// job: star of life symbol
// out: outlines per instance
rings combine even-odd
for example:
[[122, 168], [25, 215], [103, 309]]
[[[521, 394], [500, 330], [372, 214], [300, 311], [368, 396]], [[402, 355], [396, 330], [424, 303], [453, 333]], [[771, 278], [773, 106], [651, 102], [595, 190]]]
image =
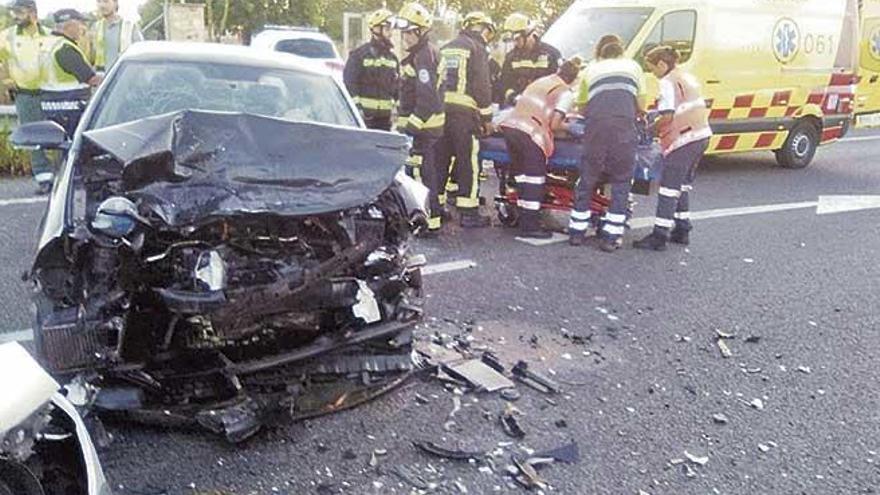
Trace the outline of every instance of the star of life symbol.
[[794, 59], [798, 52], [800, 47], [800, 33], [797, 25], [793, 20], [785, 18], [780, 20], [776, 25], [773, 36], [773, 48], [774, 54], [779, 61], [785, 64], [790, 62]]
[[869, 47], [871, 56], [876, 59], [880, 61], [880, 27], [876, 27], [872, 33], [869, 42]]

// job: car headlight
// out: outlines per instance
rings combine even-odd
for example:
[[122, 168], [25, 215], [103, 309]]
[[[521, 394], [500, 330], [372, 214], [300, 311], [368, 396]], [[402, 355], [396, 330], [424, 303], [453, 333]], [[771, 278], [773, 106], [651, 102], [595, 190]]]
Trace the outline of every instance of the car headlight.
[[127, 236], [132, 233], [140, 222], [147, 223], [138, 213], [137, 209], [132, 201], [124, 197], [111, 197], [100, 204], [97, 210], [95, 217], [91, 223], [92, 229], [110, 237], [117, 238], [122, 238]]
[[196, 264], [194, 276], [202, 288], [213, 292], [225, 289], [227, 276], [226, 264], [218, 252], [212, 250], [203, 252], [200, 254]]

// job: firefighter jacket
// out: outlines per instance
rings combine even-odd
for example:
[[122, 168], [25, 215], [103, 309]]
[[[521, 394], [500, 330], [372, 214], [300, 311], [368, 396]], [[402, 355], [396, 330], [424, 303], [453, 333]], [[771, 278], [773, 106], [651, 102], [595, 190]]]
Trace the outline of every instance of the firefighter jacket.
[[420, 42], [412, 47], [407, 55], [401, 62], [401, 79], [397, 130], [412, 136], [427, 136], [439, 138], [443, 133], [445, 118], [442, 101], [438, 91], [437, 74], [437, 66], [439, 58], [436, 48], [423, 38]]
[[480, 122], [490, 122], [492, 117], [491, 105], [492, 97], [488, 51], [485, 42], [479, 34], [464, 31], [440, 50], [441, 59], [439, 68], [440, 86], [447, 112], [452, 111], [471, 113]]
[[501, 83], [503, 94], [503, 101], [511, 105], [515, 97], [523, 93], [528, 85], [540, 78], [553, 74], [557, 72], [561, 55], [559, 51], [550, 45], [538, 40], [533, 50], [519, 49], [514, 48], [506, 57], [502, 68]]
[[345, 86], [366, 118], [385, 118], [390, 117], [394, 103], [397, 99], [399, 63], [390, 43], [386, 40], [374, 39], [351, 52], [344, 69], [343, 77]]
[[700, 94], [700, 86], [695, 77], [679, 69], [675, 69], [665, 76], [660, 82], [660, 95], [657, 102], [658, 112], [672, 116], [672, 120], [659, 126], [659, 135], [665, 156], [690, 143], [710, 138], [713, 134], [709, 125], [709, 111], [704, 100]]

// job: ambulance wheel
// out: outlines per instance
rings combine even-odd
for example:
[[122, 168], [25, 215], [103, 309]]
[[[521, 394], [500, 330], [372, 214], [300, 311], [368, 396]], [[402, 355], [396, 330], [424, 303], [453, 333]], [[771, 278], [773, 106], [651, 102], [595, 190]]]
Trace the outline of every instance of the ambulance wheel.
[[816, 153], [819, 144], [820, 136], [820, 132], [816, 125], [809, 121], [800, 121], [791, 131], [782, 148], [775, 152], [778, 164], [782, 167], [792, 169], [801, 169], [806, 167], [810, 164]]

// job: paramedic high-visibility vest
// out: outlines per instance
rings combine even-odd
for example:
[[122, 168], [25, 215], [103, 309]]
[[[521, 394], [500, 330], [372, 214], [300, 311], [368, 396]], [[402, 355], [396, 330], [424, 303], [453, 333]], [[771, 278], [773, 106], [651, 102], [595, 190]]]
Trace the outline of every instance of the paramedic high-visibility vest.
[[571, 88], [557, 75], [555, 74], [538, 79], [527, 87], [517, 100], [515, 108], [509, 114], [500, 124], [500, 126], [516, 129], [528, 134], [535, 143], [544, 153], [546, 157], [552, 156], [554, 149], [553, 133], [551, 127], [552, 118], [562, 96]]
[[44, 91], [58, 92], [79, 90], [89, 88], [88, 84], [79, 82], [76, 76], [63, 69], [59, 64], [56, 56], [59, 50], [66, 46], [74, 49], [82, 55], [84, 61], [88, 59], [78, 45], [66, 38], [58, 36], [48, 37], [50, 42], [46, 44], [41, 57], [45, 75], [41, 89]]
[[39, 90], [43, 81], [41, 67], [41, 54], [44, 44], [48, 38], [40, 25], [33, 35], [18, 31], [18, 26], [12, 26], [4, 31], [0, 37], [8, 53], [8, 65], [10, 77], [18, 89], [33, 91]]
[[[107, 65], [106, 46], [106, 32], [108, 24], [106, 19], [102, 18], [94, 23], [95, 34], [94, 57], [93, 65], [97, 68], [102, 69], [108, 69]], [[120, 56], [132, 45], [132, 38], [135, 27], [134, 23], [128, 20], [122, 19], [119, 34], [120, 38], [118, 43], [119, 51], [118, 56]]]
[[700, 94], [700, 86], [695, 77], [679, 69], [675, 69], [664, 77], [664, 84], [670, 84], [674, 90], [674, 112], [672, 121], [660, 128], [661, 147], [666, 155], [690, 143], [711, 137], [712, 133], [709, 124], [709, 111], [704, 100]]

